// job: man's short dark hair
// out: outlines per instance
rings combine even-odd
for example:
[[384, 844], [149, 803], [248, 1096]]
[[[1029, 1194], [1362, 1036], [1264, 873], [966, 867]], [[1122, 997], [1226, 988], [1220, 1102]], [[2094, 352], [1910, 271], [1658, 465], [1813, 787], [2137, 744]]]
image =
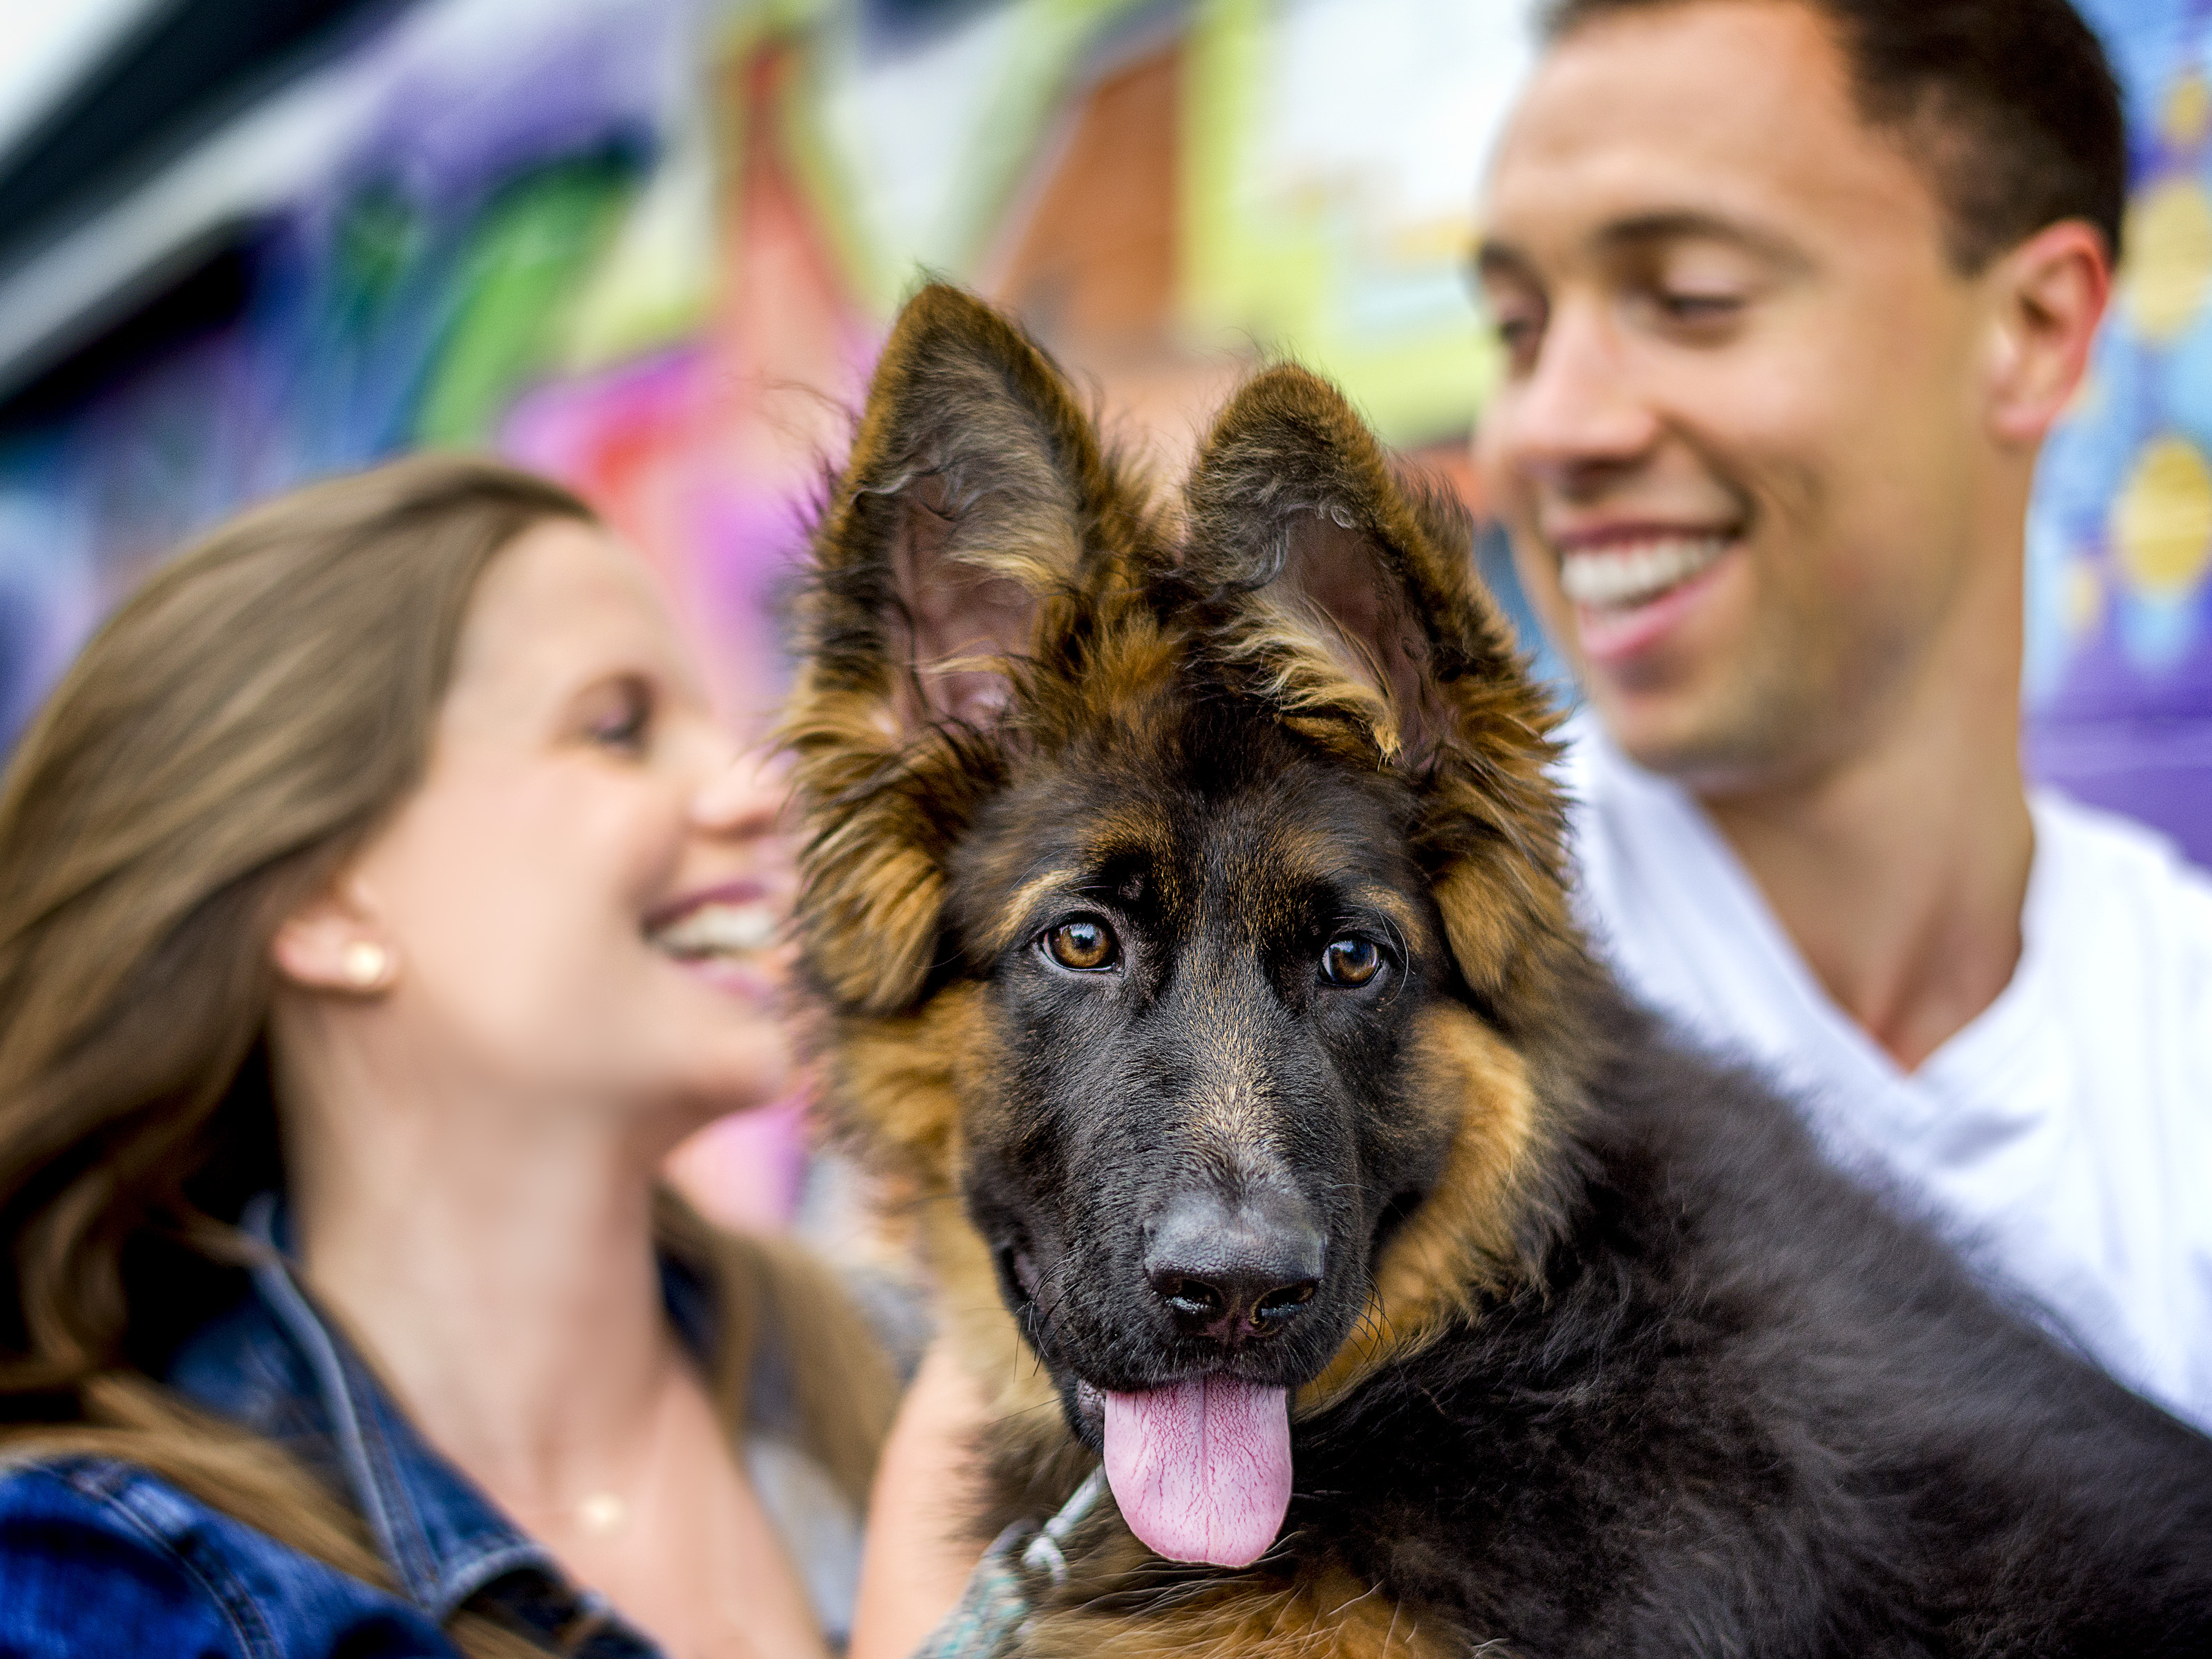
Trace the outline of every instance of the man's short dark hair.
[[[1895, 133], [1927, 177], [1946, 214], [1948, 252], [1957, 268], [1972, 274], [2048, 225], [2072, 217], [2086, 220], [2102, 231], [2112, 258], [2118, 258], [2126, 185], [2126, 151], [2119, 92], [2095, 35], [2068, 0], [1786, 0], [1808, 8], [1834, 28], [1850, 75], [1857, 112], [1869, 126]], [[1542, 14], [1542, 37], [1552, 45], [1603, 18], [1701, 0], [1551, 0]]]

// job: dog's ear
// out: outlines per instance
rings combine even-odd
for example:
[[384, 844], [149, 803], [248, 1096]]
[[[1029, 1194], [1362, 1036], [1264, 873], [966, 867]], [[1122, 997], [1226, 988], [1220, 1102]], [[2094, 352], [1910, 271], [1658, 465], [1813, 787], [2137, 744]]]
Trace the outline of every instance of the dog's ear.
[[1461, 506], [1398, 475], [1375, 435], [1334, 386], [1303, 368], [1283, 365], [1253, 378], [1229, 404], [1206, 441], [1186, 487], [1188, 534], [1183, 576], [1224, 614], [1218, 648], [1294, 726], [1327, 744], [1395, 767], [1419, 791], [1421, 815], [1414, 842], [1426, 865], [1464, 976], [1479, 992], [1494, 993], [1532, 960], [1531, 945], [1567, 938], [1560, 799], [1548, 776], [1554, 715], [1525, 672], [1510, 629], [1474, 574], [1472, 521]]
[[1006, 318], [960, 289], [934, 284], [921, 290], [902, 310], [879, 358], [848, 465], [836, 483], [816, 539], [817, 592], [814, 665], [852, 684], [880, 685], [905, 728], [948, 720], [988, 726], [1007, 697], [1004, 660], [1028, 652], [1041, 603], [1075, 580], [1085, 526], [1115, 493], [1093, 428], [1051, 362]]
[[931, 285], [905, 306], [879, 358], [848, 464], [831, 486], [799, 613], [802, 658], [782, 736], [797, 755], [796, 792], [808, 831], [801, 922], [811, 970], [838, 1004], [884, 1012], [906, 1006], [925, 980], [944, 890], [943, 857], [966, 811], [1006, 763], [1012, 678], [1034, 648], [1042, 611], [1074, 592], [1090, 548], [1115, 544], [1133, 507], [1103, 456], [1095, 429], [1051, 363], [1009, 320], [962, 291]]
[[1471, 575], [1472, 524], [1462, 509], [1397, 476], [1371, 432], [1333, 386], [1303, 368], [1283, 365], [1250, 380], [1225, 409], [1204, 444], [1186, 488], [1190, 527], [1186, 575], [1204, 592], [1249, 597], [1231, 605], [1243, 617], [1242, 650], [1267, 659], [1276, 695], [1308, 711], [1334, 710], [1358, 718], [1388, 758], [1419, 769], [1459, 734], [1449, 689], [1468, 678], [1499, 686], [1524, 684], [1509, 631]]

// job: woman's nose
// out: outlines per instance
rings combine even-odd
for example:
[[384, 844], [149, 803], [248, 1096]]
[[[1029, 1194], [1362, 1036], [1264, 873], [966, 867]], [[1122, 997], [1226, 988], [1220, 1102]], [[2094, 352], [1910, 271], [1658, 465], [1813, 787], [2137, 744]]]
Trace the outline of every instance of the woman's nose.
[[778, 757], [764, 749], [745, 749], [726, 757], [703, 779], [694, 799], [693, 818], [699, 827], [718, 836], [746, 836], [769, 834], [775, 827], [787, 789], [787, 768]]

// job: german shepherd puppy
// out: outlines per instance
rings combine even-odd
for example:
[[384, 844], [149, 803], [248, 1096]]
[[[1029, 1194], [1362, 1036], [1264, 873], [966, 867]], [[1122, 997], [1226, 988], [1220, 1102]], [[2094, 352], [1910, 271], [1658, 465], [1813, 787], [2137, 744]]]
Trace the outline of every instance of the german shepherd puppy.
[[1824, 1165], [1790, 1111], [1757, 1082], [1677, 1049], [1596, 967], [1571, 918], [1548, 716], [1472, 573], [1464, 514], [1403, 480], [1333, 388], [1288, 366], [1250, 380], [1206, 437], [1177, 505], [1157, 504], [1110, 455], [1054, 368], [1006, 319], [951, 289], [930, 287], [899, 319], [817, 532], [789, 737], [807, 833], [800, 935], [824, 1019], [830, 1100], [852, 1144], [912, 1194], [952, 1337], [994, 1395], [990, 1530], [1055, 1510], [1102, 1458], [1114, 1494], [1060, 1542], [1069, 1565], [1018, 1638], [1028, 1654], [2212, 1654], [2212, 1444], [1999, 1309], [1924, 1231]]

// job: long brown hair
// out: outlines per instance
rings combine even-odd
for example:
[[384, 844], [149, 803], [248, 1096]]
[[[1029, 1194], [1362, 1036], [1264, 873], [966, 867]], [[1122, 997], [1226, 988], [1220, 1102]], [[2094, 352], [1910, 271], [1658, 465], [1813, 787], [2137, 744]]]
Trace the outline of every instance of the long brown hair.
[[[0, 1459], [87, 1451], [128, 1458], [294, 1547], [374, 1582], [391, 1582], [356, 1516], [274, 1443], [213, 1421], [153, 1380], [175, 1343], [240, 1293], [244, 1246], [233, 1224], [244, 1201], [283, 1176], [263, 1036], [275, 982], [268, 942], [280, 920], [331, 879], [422, 781], [469, 604], [486, 566], [522, 532], [550, 518], [597, 522], [584, 502], [551, 483], [473, 457], [422, 456], [303, 489], [233, 520], [159, 570], [99, 630], [21, 739], [0, 787], [0, 1240], [11, 1267], [0, 1291]], [[810, 1440], [858, 1498], [888, 1419], [892, 1383], [832, 1296], [825, 1323], [775, 1316], [795, 1302], [787, 1255], [719, 1238], [664, 1194], [664, 1229], [722, 1284], [732, 1328], [721, 1345], [716, 1392], [733, 1409], [750, 1333], [772, 1319], [810, 1409]], [[463, 1614], [451, 1632], [472, 1654], [514, 1652], [518, 1639], [483, 1619]]]

